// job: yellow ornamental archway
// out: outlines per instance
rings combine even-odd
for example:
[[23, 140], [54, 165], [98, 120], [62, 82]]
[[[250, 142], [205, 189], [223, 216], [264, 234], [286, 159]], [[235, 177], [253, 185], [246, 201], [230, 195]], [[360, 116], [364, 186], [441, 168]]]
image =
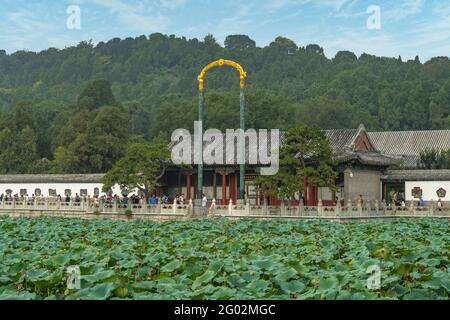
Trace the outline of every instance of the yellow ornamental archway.
[[207, 72], [212, 69], [217, 67], [228, 66], [232, 67], [238, 71], [240, 75], [240, 87], [242, 90], [245, 86], [245, 79], [247, 75], [241, 65], [231, 60], [220, 59], [218, 60], [213, 62], [204, 67], [198, 77], [199, 87], [199, 91], [203, 91], [204, 89], [204, 78]]

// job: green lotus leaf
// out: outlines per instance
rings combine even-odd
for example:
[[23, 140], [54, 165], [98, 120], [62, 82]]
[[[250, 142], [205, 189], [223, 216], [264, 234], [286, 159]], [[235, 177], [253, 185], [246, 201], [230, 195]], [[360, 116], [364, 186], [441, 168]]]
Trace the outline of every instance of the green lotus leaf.
[[201, 286], [205, 284], [210, 282], [215, 276], [216, 274], [215, 272], [211, 270], [207, 270], [205, 273], [195, 279], [194, 283], [192, 285], [192, 290], [196, 290], [197, 289]]
[[293, 280], [288, 282], [286, 281], [279, 281], [278, 283], [281, 289], [286, 293], [299, 293], [303, 292], [306, 287], [306, 286], [302, 281], [298, 280]]
[[339, 281], [335, 278], [334, 277], [332, 278], [324, 279], [320, 280], [319, 290], [324, 291], [335, 289], [338, 287], [339, 283]]
[[163, 266], [160, 271], [164, 273], [171, 273], [178, 269], [182, 266], [182, 262], [179, 260], [174, 260], [169, 263]]
[[90, 283], [96, 283], [101, 281], [105, 281], [112, 278], [115, 274], [116, 273], [112, 270], [108, 270], [104, 271], [101, 271], [91, 275], [84, 275], [83, 274], [82, 279]]

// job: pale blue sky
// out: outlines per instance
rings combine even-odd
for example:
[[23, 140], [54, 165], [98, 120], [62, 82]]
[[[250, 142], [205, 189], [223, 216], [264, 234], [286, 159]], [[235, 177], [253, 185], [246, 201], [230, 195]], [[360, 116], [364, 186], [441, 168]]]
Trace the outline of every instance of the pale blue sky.
[[[0, 0], [0, 48], [10, 53], [23, 49], [38, 51], [51, 47], [62, 48], [75, 45], [82, 40], [105, 41], [115, 37], [125, 38], [158, 32], [191, 38], [202, 38], [211, 32], [221, 44], [228, 34], [247, 34], [256, 41], [258, 46], [264, 46], [270, 43], [276, 36], [283, 35], [295, 41], [301, 46], [314, 42], [324, 47], [327, 56], [332, 57], [338, 50], [350, 50], [359, 55], [364, 52], [381, 56], [401, 56], [405, 59], [410, 59], [417, 55], [424, 61], [434, 56], [450, 56], [450, 0], [398, 0], [394, 1], [376, 0], [243, 0], [101, 0]], [[66, 27], [68, 5], [79, 5], [81, 12], [81, 30], [71, 30]], [[381, 30], [369, 30], [365, 24], [370, 15], [367, 10], [370, 5], [378, 5], [381, 10]]]

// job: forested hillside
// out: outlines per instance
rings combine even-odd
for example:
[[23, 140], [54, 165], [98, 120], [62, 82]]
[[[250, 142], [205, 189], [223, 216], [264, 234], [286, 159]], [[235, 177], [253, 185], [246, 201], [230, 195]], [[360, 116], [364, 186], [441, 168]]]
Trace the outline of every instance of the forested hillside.
[[[197, 76], [204, 65], [219, 58], [236, 60], [248, 71], [247, 88], [247, 127], [288, 129], [301, 123], [316, 124], [324, 128], [356, 127], [361, 122], [370, 130], [393, 130], [450, 128], [450, 60], [446, 57], [437, 57], [423, 64], [418, 58], [409, 61], [365, 55], [358, 57], [350, 52], [340, 52], [333, 58], [326, 57], [319, 45], [299, 45], [288, 39], [279, 37], [266, 47], [260, 48], [248, 36], [229, 36], [222, 47], [211, 35], [202, 40], [180, 38], [154, 33], [148, 37], [117, 39], [95, 45], [84, 42], [75, 47], [60, 50], [52, 48], [39, 53], [21, 51], [10, 55], [0, 50], [0, 173], [50, 172], [105, 172], [122, 155], [130, 141], [150, 141], [162, 132], [168, 136], [173, 129], [183, 127], [190, 129], [197, 114]], [[206, 126], [223, 129], [238, 127], [238, 76], [235, 70], [223, 69], [209, 72], [206, 78]]]

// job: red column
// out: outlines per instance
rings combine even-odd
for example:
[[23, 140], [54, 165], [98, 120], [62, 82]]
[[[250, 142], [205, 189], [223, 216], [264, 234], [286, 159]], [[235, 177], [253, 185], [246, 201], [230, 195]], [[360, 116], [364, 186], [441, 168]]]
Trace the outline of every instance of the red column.
[[179, 172], [178, 177], [178, 195], [181, 195], [182, 191], [181, 178], [181, 172]]
[[310, 184], [308, 187], [309, 193], [308, 206], [313, 206], [315, 205], [314, 200], [315, 202], [315, 198], [314, 191], [315, 193], [314, 186]]
[[213, 198], [216, 199], [217, 199], [217, 174], [218, 173], [214, 172], [213, 177]]
[[232, 198], [233, 204], [235, 204], [237, 199], [236, 198], [236, 177], [235, 173], [234, 173], [230, 175], [230, 198], [231, 200]]
[[226, 174], [225, 172], [220, 174], [222, 174], [222, 205], [226, 205], [227, 204], [226, 201], [227, 200], [226, 197]]
[[304, 205], [307, 206], [308, 206], [308, 184], [307, 179], [305, 176], [304, 183], [305, 190], [303, 195], [304, 199]]
[[191, 198], [191, 174], [187, 174], [186, 177], [186, 189], [187, 187], [186, 195], [186, 199], [189, 201]]
[[197, 199], [198, 197], [198, 175], [195, 175], [194, 178], [194, 199]]

